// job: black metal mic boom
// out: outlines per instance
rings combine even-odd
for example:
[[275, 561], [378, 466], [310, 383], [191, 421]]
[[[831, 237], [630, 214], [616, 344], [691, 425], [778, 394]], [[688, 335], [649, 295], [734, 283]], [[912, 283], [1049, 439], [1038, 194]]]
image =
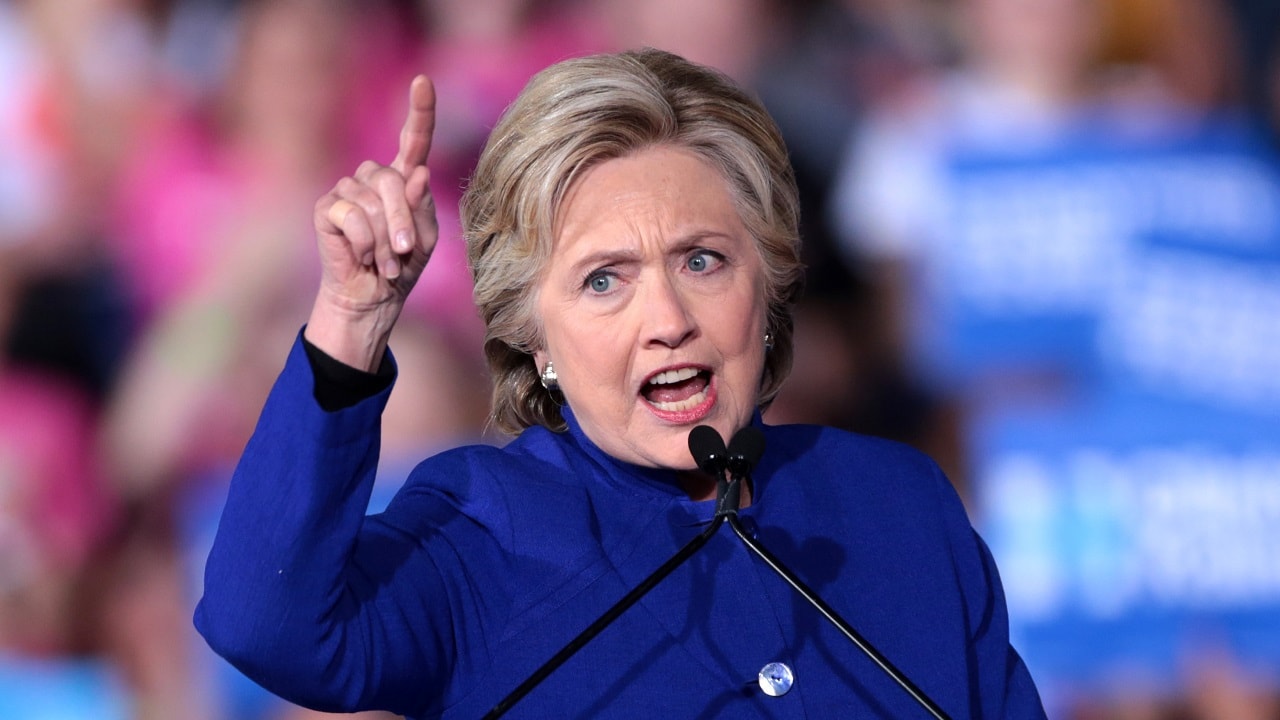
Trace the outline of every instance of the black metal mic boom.
[[727, 448], [720, 434], [711, 426], [701, 425], [694, 428], [688, 439], [690, 451], [700, 469], [717, 478], [716, 514], [709, 525], [668, 560], [535, 671], [484, 716], [484, 720], [494, 720], [502, 715], [708, 542], [726, 520], [736, 535], [777, 574], [781, 577], [932, 716], [938, 720], [951, 720], [946, 713], [834, 610], [782, 563], [743, 529], [738, 517], [742, 484], [750, 482], [751, 471], [763, 455], [765, 444], [763, 432], [753, 425], [747, 425], [735, 433]]

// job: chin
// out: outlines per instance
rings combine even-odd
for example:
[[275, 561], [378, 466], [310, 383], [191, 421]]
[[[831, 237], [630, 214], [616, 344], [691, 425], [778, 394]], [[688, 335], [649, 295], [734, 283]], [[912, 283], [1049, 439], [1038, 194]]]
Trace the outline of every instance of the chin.
[[693, 426], [674, 428], [665, 428], [663, 432], [648, 437], [641, 441], [619, 449], [627, 451], [625, 455], [613, 455], [617, 458], [638, 466], [676, 471], [691, 470], [697, 467], [688, 447], [688, 435]]
[[692, 471], [697, 469], [697, 465], [690, 454], [686, 445], [683, 450], [683, 457], [673, 458], [671, 462], [667, 463], [662, 466], [665, 469], [678, 472], [683, 471]]

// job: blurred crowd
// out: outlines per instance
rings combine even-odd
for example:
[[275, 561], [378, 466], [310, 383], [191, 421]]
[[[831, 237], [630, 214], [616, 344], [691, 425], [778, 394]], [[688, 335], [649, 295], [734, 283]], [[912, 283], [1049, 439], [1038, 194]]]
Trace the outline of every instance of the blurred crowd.
[[[912, 442], [938, 459], [970, 502], [971, 462], [966, 425], [977, 397], [985, 405], [1051, 397], [1072, 381], [1050, 368], [972, 361], [958, 377], [921, 358], [912, 319], [923, 273], [969, 272], [937, 247], [947, 186], [935, 179], [957, 145], [1006, 162], [1088, 128], [1113, 142], [1163, 141], [1211, 123], [1228, 125], [1264, 158], [1280, 144], [1280, 5], [1268, 0], [105, 0], [0, 0], [0, 573], [0, 717], [297, 720], [315, 715], [265, 696], [206, 651], [189, 619], [227, 476], [311, 302], [318, 271], [311, 234], [312, 203], [364, 159], [391, 160], [411, 76], [424, 71], [436, 81], [439, 115], [430, 163], [443, 237], [392, 341], [401, 372], [384, 424], [382, 502], [415, 458], [459, 442], [501, 442], [485, 425], [488, 391], [455, 205], [490, 126], [535, 70], [568, 56], [651, 44], [719, 68], [758, 92], [786, 135], [802, 191], [808, 284], [797, 314], [797, 368], [766, 420], [819, 422]], [[1052, 718], [1280, 718], [1280, 684], [1223, 659], [1190, 667], [1173, 692], [1141, 686], [1093, 696], [1053, 694]], [[1051, 268], [1028, 267], [1028, 282], [1045, 284], [1072, 274], [1070, 253]], [[1069, 244], [1089, 227], [1052, 228], [1042, 241]]]

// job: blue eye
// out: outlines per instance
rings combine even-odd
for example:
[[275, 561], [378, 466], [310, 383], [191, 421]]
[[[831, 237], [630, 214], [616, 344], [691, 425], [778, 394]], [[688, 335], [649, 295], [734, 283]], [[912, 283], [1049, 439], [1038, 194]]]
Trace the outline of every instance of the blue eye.
[[696, 273], [704, 273], [714, 268], [717, 262], [721, 261], [723, 258], [717, 254], [706, 250], [698, 250], [689, 256], [686, 265], [689, 270]]
[[588, 277], [586, 282], [587, 286], [592, 292], [600, 294], [608, 292], [613, 287], [613, 276], [602, 272], [598, 272]]

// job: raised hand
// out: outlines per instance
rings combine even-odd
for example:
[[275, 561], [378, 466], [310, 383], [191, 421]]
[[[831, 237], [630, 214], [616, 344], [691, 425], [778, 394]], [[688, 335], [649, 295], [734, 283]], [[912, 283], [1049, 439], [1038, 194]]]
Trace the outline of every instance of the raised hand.
[[310, 342], [342, 362], [368, 371], [378, 368], [389, 335], [409, 293], [423, 271], [437, 241], [438, 229], [426, 164], [435, 123], [435, 93], [430, 79], [420, 75], [410, 85], [408, 114], [402, 128], [397, 155], [388, 167], [369, 160], [361, 164], [353, 176], [341, 178], [331, 191], [317, 201], [313, 219], [317, 235], [322, 271], [321, 284], [305, 334]]

